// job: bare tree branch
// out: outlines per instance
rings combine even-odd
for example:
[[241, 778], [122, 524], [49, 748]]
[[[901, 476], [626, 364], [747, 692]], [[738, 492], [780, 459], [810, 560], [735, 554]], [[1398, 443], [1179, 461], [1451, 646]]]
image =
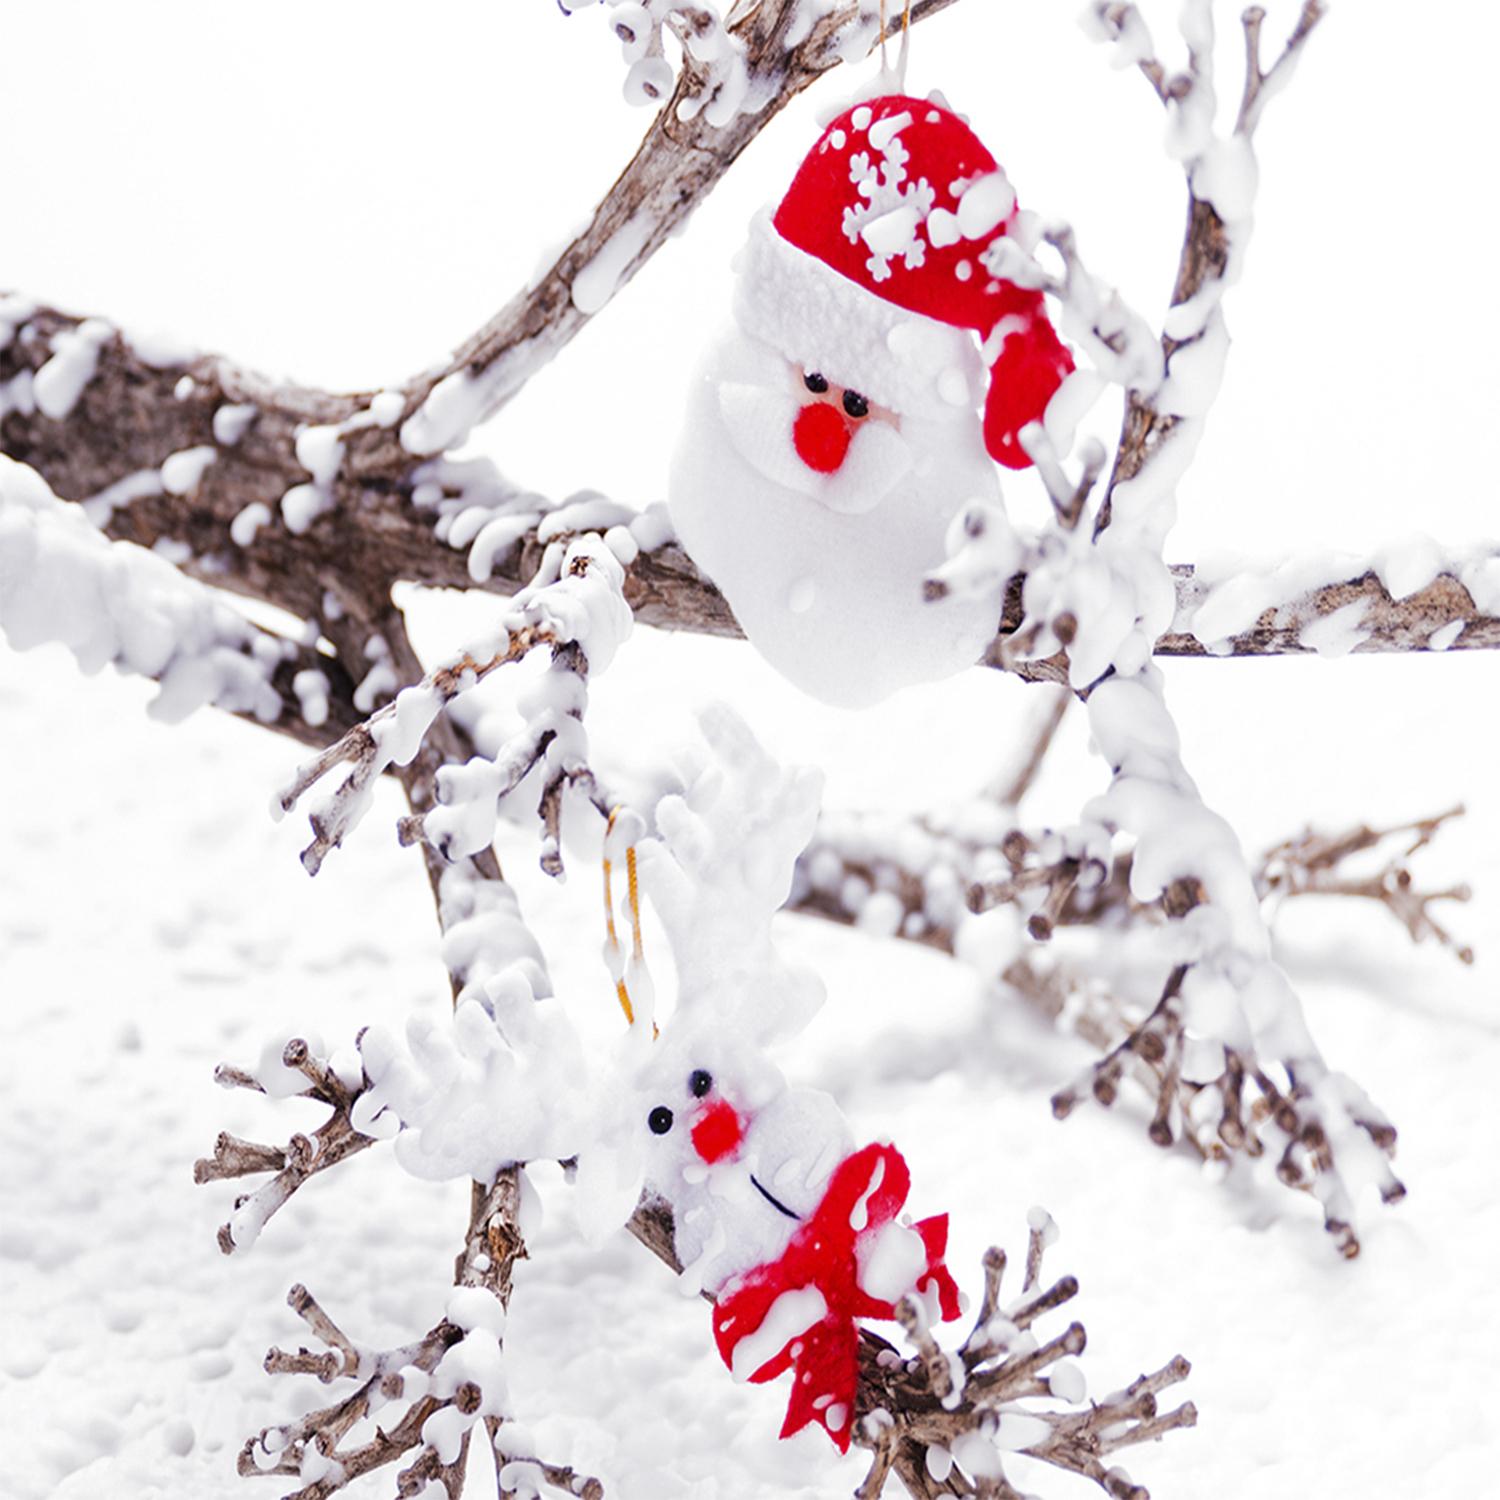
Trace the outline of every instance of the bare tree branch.
[[[267, 1184], [235, 1201], [233, 1216], [218, 1231], [219, 1248], [227, 1255], [252, 1245], [266, 1223], [307, 1180], [375, 1144], [375, 1139], [354, 1129], [349, 1113], [363, 1088], [348, 1088], [324, 1059], [313, 1056], [304, 1040], [295, 1037], [283, 1048], [282, 1066], [304, 1074], [309, 1082], [298, 1094], [331, 1106], [329, 1118], [310, 1135], [295, 1133], [285, 1148], [264, 1146], [220, 1133], [212, 1156], [194, 1163], [194, 1181], [199, 1184], [271, 1171], [274, 1175]], [[219, 1069], [218, 1080], [227, 1087], [245, 1087], [264, 1092], [259, 1083], [238, 1069]]]
[[[684, 68], [676, 95], [661, 108], [636, 153], [602, 201], [585, 231], [567, 246], [539, 280], [519, 291], [495, 317], [461, 346], [448, 362], [405, 386], [406, 411], [413, 414], [446, 382], [455, 404], [469, 393], [464, 430], [455, 431], [442, 415], [431, 414], [418, 433], [403, 427], [402, 439], [411, 453], [430, 454], [445, 450], [517, 392], [533, 372], [564, 346], [594, 313], [577, 290], [578, 276], [629, 232], [632, 251], [614, 276], [614, 290], [626, 284], [727, 172], [746, 147], [786, 104], [839, 62], [838, 35], [859, 12], [856, 3], [843, 3], [818, 19], [800, 43], [788, 49], [786, 38], [798, 8], [794, 0], [763, 0], [732, 21], [729, 30], [744, 47], [744, 67], [768, 101], [761, 109], [739, 112], [727, 123], [712, 123], [706, 110], [682, 120], [678, 102], [699, 83], [690, 64]], [[355, 441], [352, 459], [357, 471], [371, 461], [378, 473], [390, 469], [389, 437], [367, 428]], [[955, 0], [919, 0], [910, 6], [910, 21], [916, 24]]]
[[[291, 1288], [287, 1302], [326, 1347], [325, 1352], [269, 1350], [264, 1361], [267, 1373], [312, 1375], [324, 1384], [350, 1379], [359, 1382], [351, 1393], [290, 1423], [266, 1429], [246, 1442], [237, 1462], [240, 1475], [293, 1475], [306, 1482], [286, 1500], [325, 1500], [358, 1478], [394, 1464], [416, 1451], [413, 1460], [395, 1476], [399, 1496], [420, 1494], [430, 1482], [440, 1484], [453, 1500], [463, 1492], [472, 1428], [482, 1423], [492, 1450], [505, 1419], [490, 1413], [505, 1392], [487, 1391], [467, 1379], [445, 1394], [441, 1368], [445, 1356], [468, 1338], [500, 1340], [483, 1315], [446, 1317], [414, 1343], [377, 1351], [356, 1346], [303, 1285]], [[519, 1228], [519, 1168], [503, 1169], [490, 1187], [475, 1183], [469, 1230], [455, 1269], [455, 1286], [493, 1296], [501, 1307], [508, 1306], [515, 1263], [527, 1254]], [[528, 1471], [559, 1495], [603, 1500], [602, 1484], [567, 1467], [524, 1456], [502, 1459], [496, 1453], [502, 1493], [512, 1492], [503, 1482], [507, 1464]], [[358, 1424], [388, 1408], [401, 1412], [395, 1423], [377, 1426], [371, 1439], [349, 1448], [342, 1445]], [[452, 1431], [433, 1419], [446, 1410], [453, 1415]], [[445, 1458], [436, 1445], [451, 1442], [453, 1456]]]
[[[1411, 858], [1432, 841], [1444, 824], [1464, 814], [1464, 807], [1458, 806], [1432, 817], [1378, 830], [1362, 824], [1331, 837], [1309, 828], [1297, 837], [1276, 845], [1263, 856], [1257, 883], [1264, 895], [1273, 899], [1317, 894], [1370, 900], [1386, 908], [1405, 927], [1415, 943], [1430, 938], [1450, 949], [1463, 964], [1474, 963], [1474, 948], [1455, 939], [1433, 915], [1430, 907], [1438, 901], [1467, 902], [1472, 894], [1466, 883], [1435, 890], [1420, 890], [1410, 868]], [[1344, 867], [1359, 855], [1390, 843], [1404, 844], [1372, 873], [1348, 872]]]
[[1137, 6], [1129, 3], [1111, 3], [1107, 0], [1096, 0], [1091, 9], [1094, 20], [1104, 36], [1123, 48], [1164, 105], [1181, 97], [1191, 78], [1181, 75], [1172, 76], [1156, 54], [1149, 30]]
[[[859, 5], [848, 0], [819, 17], [794, 47], [786, 42], [798, 10], [797, 0], [762, 0], [730, 24], [760, 106], [711, 123], [709, 110], [682, 119], [679, 103], [703, 82], [689, 58], [678, 85], [580, 236], [450, 357], [389, 392], [341, 394], [276, 383], [207, 354], [160, 367], [141, 355], [120, 332], [92, 319], [93, 371], [69, 409], [50, 413], [35, 398], [34, 378], [81, 323], [47, 309], [11, 307], [0, 362], [0, 448], [40, 471], [58, 495], [75, 500], [93, 499], [95, 515], [114, 537], [174, 536], [193, 553], [186, 569], [316, 620], [347, 586], [370, 598], [399, 578], [434, 582], [402, 557], [402, 536], [379, 523], [408, 504], [420, 463], [454, 446], [521, 389], [650, 258], [786, 103], [839, 62], [844, 31], [859, 18]], [[194, 474], [185, 506], [165, 468], [173, 454], [210, 455]], [[918, 0], [909, 10], [915, 24], [953, 0]], [[605, 262], [609, 285], [585, 291], [580, 277]], [[423, 527], [411, 536], [424, 552], [433, 545]], [[369, 527], [340, 524], [359, 511]]]
[[[1043, 942], [1060, 926], [1094, 926], [1165, 915], [1168, 904], [1190, 911], [1195, 895], [1183, 885], [1171, 887], [1162, 902], [1142, 904], [1130, 894], [1131, 853], [1104, 861], [1059, 851], [1055, 834], [1022, 828], [1008, 801], [988, 794], [945, 818], [828, 813], [799, 862], [789, 908], [849, 925], [860, 924], [952, 953], [964, 915], [1014, 903], [1028, 910], [1031, 937]], [[1468, 964], [1473, 950], [1456, 942], [1430, 913], [1433, 902], [1469, 900], [1467, 886], [1426, 890], [1418, 881], [1411, 862], [1462, 809], [1456, 808], [1430, 818], [1379, 830], [1364, 824], [1333, 834], [1310, 829], [1267, 850], [1253, 873], [1257, 889], [1269, 903], [1315, 894], [1370, 900], [1390, 910], [1416, 941], [1432, 936]], [[1410, 843], [1370, 874], [1358, 869], [1358, 855], [1411, 834]], [[872, 893], [895, 899], [895, 919], [872, 924], [866, 904]]]
[[[190, 494], [172, 494], [159, 486], [122, 506], [92, 506], [108, 535], [145, 546], [187, 548], [182, 569], [212, 586], [247, 594], [312, 622], [331, 639], [370, 598], [385, 601], [396, 581], [513, 594], [533, 578], [548, 542], [567, 531], [568, 512], [526, 495], [533, 519], [510, 529], [508, 544], [487, 554], [476, 578], [468, 554], [439, 539], [434, 506], [466, 503], [462, 485], [442, 477], [422, 479], [409, 457], [387, 475], [341, 473], [331, 482], [339, 503], [298, 533], [275, 521], [247, 529], [242, 519], [258, 505], [272, 517], [285, 496], [310, 480], [295, 454], [297, 421], [283, 413], [256, 418], [242, 432], [215, 419], [238, 391], [225, 361], [202, 357], [185, 373], [150, 366], [116, 333], [100, 348], [97, 371], [67, 421], [15, 410], [0, 420], [0, 442], [11, 455], [38, 468], [60, 496], [88, 502], [129, 474], [157, 475], [171, 454], [209, 447], [217, 453]], [[1350, 649], [1357, 654], [1500, 648], [1500, 626], [1485, 579], [1493, 555], [1478, 549], [1440, 564], [1428, 583], [1395, 599], [1371, 566], [1309, 590], [1291, 565], [1205, 584], [1185, 565], [1172, 569], [1178, 597], [1177, 621], [1154, 647], [1163, 656], [1259, 656], [1312, 653], [1330, 648], [1318, 637], [1319, 624], [1337, 615]], [[673, 543], [644, 545], [626, 569], [625, 596], [639, 622], [661, 628], [735, 637], [741, 632], [722, 596]], [[54, 337], [79, 326], [80, 320], [40, 309], [0, 354], [0, 383], [46, 364]], [[1060, 672], [1048, 663], [1016, 662], [1006, 648], [1022, 620], [1020, 575], [1007, 590], [998, 634], [983, 661], [1037, 680], [1056, 680]], [[355, 723], [348, 682], [331, 675], [328, 727], [344, 733]], [[519, 490], [511, 485], [474, 500], [471, 509], [509, 524]], [[325, 666], [304, 646], [277, 679], [290, 710], [295, 672]], [[326, 415], [330, 395], [303, 392], [292, 409]], [[315, 729], [290, 712], [281, 719], [306, 743], [321, 743]], [[370, 665], [357, 656], [346, 668], [356, 686]], [[217, 442], [215, 427], [236, 441]]]
[[1070, 693], [1062, 689], [1051, 689], [1047, 694], [1049, 701], [1042, 705], [1022, 736], [1013, 766], [986, 794], [986, 798], [1005, 808], [1017, 808], [1027, 795], [1040, 771], [1073, 698]]
[[[829, 815], [799, 863], [789, 908], [956, 953], [966, 913], [1019, 904], [1032, 939], [1044, 944], [1058, 928], [1085, 926], [1103, 935], [1182, 916], [1202, 902], [1202, 888], [1194, 880], [1175, 881], [1158, 901], [1142, 903], [1131, 894], [1131, 853], [1108, 859], [1069, 850], [1056, 834], [1024, 832], [1005, 806], [990, 806], [988, 835], [974, 836], [986, 820], [983, 804], [960, 812], [951, 822]], [[1383, 1157], [1394, 1151], [1396, 1129], [1345, 1079], [1336, 1084], [1301, 1079], [1294, 1059], [1259, 1060], [1246, 1049], [1225, 1045], [1215, 1076], [1184, 1076], [1187, 1036], [1180, 992], [1187, 968], [1173, 970], [1155, 1007], [1142, 1016], [1084, 967], [1046, 959], [1040, 948], [1035, 959], [1022, 953], [997, 978], [1057, 1023], [1067, 1025], [1105, 1055], [1052, 1097], [1053, 1114], [1062, 1119], [1086, 1097], [1112, 1106], [1126, 1081], [1151, 1103], [1148, 1135], [1164, 1148], [1180, 1140], [1206, 1159], [1264, 1154], [1268, 1131], [1280, 1132], [1282, 1154], [1276, 1172], [1286, 1185], [1313, 1192], [1324, 1202], [1326, 1222], [1343, 1254], [1357, 1254], [1358, 1246], [1324, 1121], [1328, 1087], [1343, 1091], [1356, 1123]], [[1435, 902], [1468, 900], [1467, 887], [1425, 889], [1412, 872], [1411, 861], [1461, 809], [1382, 830], [1363, 824], [1333, 835], [1309, 830], [1268, 850], [1254, 873], [1255, 888], [1270, 905], [1314, 894], [1370, 902], [1391, 912], [1417, 942], [1431, 937], [1469, 964], [1474, 951], [1453, 938], [1430, 910]], [[1376, 1170], [1387, 1202], [1403, 1196], [1402, 1186], [1383, 1162]], [[1364, 855], [1385, 856], [1372, 872], [1360, 868]], [[1271, 1076], [1273, 1066], [1287, 1071], [1281, 1083]]]
[[1265, 16], [1264, 8], [1254, 4], [1242, 14], [1246, 58], [1244, 90], [1235, 128], [1237, 133], [1252, 135], [1268, 100], [1289, 78], [1302, 48], [1313, 29], [1326, 12], [1326, 6], [1319, 0], [1305, 0], [1298, 20], [1283, 50], [1269, 70], [1263, 69], [1261, 59], [1261, 31]]
[[[1078, 1292], [1078, 1281], [1069, 1275], [1038, 1294], [1043, 1254], [1056, 1229], [1046, 1215], [1033, 1210], [1022, 1297], [1002, 1310], [999, 1298], [1006, 1256], [993, 1248], [984, 1257], [985, 1291], [974, 1330], [953, 1355], [941, 1349], [918, 1304], [906, 1298], [897, 1313], [915, 1349], [914, 1357], [902, 1357], [892, 1344], [868, 1328], [860, 1329], [859, 1379], [852, 1430], [855, 1442], [872, 1453], [871, 1467], [856, 1496], [875, 1500], [893, 1472], [917, 1500], [949, 1495], [1020, 1496], [1003, 1477], [1003, 1453], [1010, 1449], [1092, 1480], [1113, 1500], [1149, 1500], [1149, 1492], [1103, 1460], [1120, 1449], [1196, 1424], [1196, 1410], [1190, 1402], [1168, 1413], [1159, 1413], [1156, 1394], [1188, 1377], [1190, 1366], [1181, 1356], [1103, 1400], [1083, 1406], [1083, 1377], [1069, 1361], [1086, 1348], [1086, 1330], [1076, 1321], [1044, 1344], [1030, 1331], [1035, 1321], [1069, 1302]], [[670, 1207], [649, 1197], [638, 1208], [628, 1228], [651, 1252], [679, 1273]], [[1035, 1397], [1064, 1402], [1062, 1410], [1036, 1406]]]
[[[1186, 227], [1170, 302], [1173, 310], [1193, 302], [1213, 284], [1224, 284], [1231, 260], [1230, 230], [1214, 205], [1190, 186]], [[1096, 534], [1110, 525], [1113, 495], [1119, 486], [1135, 478], [1169, 439], [1181, 418], [1159, 410], [1151, 392], [1128, 390], [1126, 408], [1114, 462], [1096, 525]], [[1290, 75], [1292, 62], [1325, 12], [1319, 0], [1306, 0], [1291, 41], [1269, 75], [1260, 72], [1259, 31], [1263, 13], [1257, 6], [1246, 12], [1247, 68], [1244, 97], [1234, 134], [1249, 142], [1273, 89], [1265, 87], [1274, 74], [1278, 85]], [[1212, 89], [1212, 80], [1199, 72], [1209, 61], [1190, 55], [1189, 69], [1163, 87], [1161, 63], [1151, 56], [1140, 65], [1165, 104], [1179, 106], [1198, 88]], [[1169, 363], [1178, 350], [1200, 337], [1206, 322], [1195, 318], [1196, 328], [1180, 337], [1174, 336], [1170, 322], [1161, 339], [1164, 359]], [[1122, 20], [1139, 17], [1132, 5], [1100, 6], [1096, 9], [1107, 27], [1119, 28]]]

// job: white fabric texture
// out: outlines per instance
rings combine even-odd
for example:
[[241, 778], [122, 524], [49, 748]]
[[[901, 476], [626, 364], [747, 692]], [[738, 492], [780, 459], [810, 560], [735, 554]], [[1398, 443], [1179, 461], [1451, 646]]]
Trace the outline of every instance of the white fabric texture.
[[985, 391], [985, 375], [975, 335], [886, 301], [785, 240], [774, 228], [769, 210], [763, 210], [752, 220], [748, 241], [734, 262], [737, 275], [734, 310], [737, 323], [809, 371], [821, 373], [834, 384], [854, 389], [879, 404], [906, 414], [944, 418], [956, 409], [975, 410]]

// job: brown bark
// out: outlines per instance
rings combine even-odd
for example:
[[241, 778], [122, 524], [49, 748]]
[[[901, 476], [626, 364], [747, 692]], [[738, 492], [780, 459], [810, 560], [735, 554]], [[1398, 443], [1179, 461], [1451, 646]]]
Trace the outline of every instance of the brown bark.
[[[37, 412], [13, 411], [0, 420], [0, 447], [38, 470], [61, 497], [82, 502], [130, 475], [157, 469], [174, 452], [207, 445], [217, 452], [193, 494], [154, 494], [115, 508], [105, 524], [107, 535], [148, 547], [167, 539], [191, 549], [183, 570], [205, 582], [277, 605], [333, 634], [338, 617], [384, 613], [392, 585], [399, 581], [512, 594], [530, 579], [543, 549], [533, 529], [497, 561], [492, 576], [476, 584], [464, 553], [437, 540], [431, 514], [412, 503], [416, 458], [392, 444], [347, 460], [332, 486], [335, 505], [299, 535], [275, 519], [282, 495], [311, 478], [294, 455], [298, 425], [339, 421], [360, 409], [361, 398], [269, 385], [207, 355], [165, 371], [148, 364], [116, 333], [101, 352], [97, 372], [70, 415], [58, 422]], [[1215, 651], [1187, 631], [1168, 631], [1155, 647], [1162, 656], [1263, 656], [1307, 653], [1299, 635], [1304, 624], [1362, 599], [1366, 603], [1359, 654], [1422, 651], [1436, 628], [1464, 622], [1449, 651], [1500, 648], [1500, 619], [1481, 610], [1457, 577], [1444, 573], [1408, 599], [1394, 600], [1370, 571], [1277, 603]], [[641, 624], [727, 637], [742, 633], [722, 595], [673, 543], [642, 553], [628, 569], [626, 595]], [[277, 676], [296, 736], [311, 744], [327, 743], [362, 719], [350, 706], [351, 671], [307, 646]], [[0, 355], [0, 384], [47, 362], [52, 336], [81, 320], [42, 309]], [[301, 726], [290, 677], [310, 665], [331, 678], [330, 718], [324, 735]], [[1129, 414], [1115, 482], [1135, 472], [1156, 439]], [[213, 415], [222, 404], [254, 405], [258, 413], [236, 444], [215, 441]], [[986, 665], [1001, 666], [1001, 646], [1020, 623], [1020, 578], [1009, 588]], [[264, 504], [274, 517], [243, 547], [231, 537], [231, 524], [247, 505]], [[1174, 567], [1180, 612], [1191, 611], [1206, 593], [1189, 566]], [[1043, 663], [1021, 663], [1021, 676], [1055, 678]]]
[[[982, 1480], [977, 1491], [947, 1457], [958, 1438], [993, 1434], [998, 1414], [1019, 1415], [1018, 1401], [1054, 1397], [1050, 1374], [1060, 1360], [1081, 1355], [1088, 1339], [1077, 1321], [1043, 1344], [1028, 1335], [1034, 1322], [1074, 1299], [1080, 1286], [1071, 1275], [1040, 1291], [1040, 1271], [1051, 1221], [1044, 1218], [1030, 1230], [1021, 1299], [1001, 1312], [1000, 1287], [1006, 1264], [1004, 1252], [992, 1247], [984, 1257], [986, 1288], [972, 1332], [955, 1351], [943, 1350], [914, 1302], [904, 1298], [896, 1313], [916, 1351], [902, 1356], [888, 1340], [864, 1326], [859, 1329], [859, 1372], [852, 1431], [854, 1442], [871, 1453], [871, 1467], [856, 1499], [876, 1500], [894, 1472], [910, 1494], [922, 1500], [969, 1494], [1020, 1497], [1005, 1480]], [[1196, 1408], [1189, 1402], [1168, 1413], [1159, 1413], [1156, 1394], [1188, 1377], [1189, 1362], [1179, 1355], [1155, 1372], [1140, 1377], [1125, 1390], [1073, 1410], [1027, 1407], [1025, 1416], [1048, 1431], [1020, 1452], [1093, 1481], [1114, 1500], [1150, 1500], [1149, 1491], [1120, 1477], [1120, 1471], [1101, 1461], [1112, 1452], [1196, 1424]], [[636, 1238], [674, 1271], [680, 1272], [670, 1205], [648, 1195], [627, 1226]]]

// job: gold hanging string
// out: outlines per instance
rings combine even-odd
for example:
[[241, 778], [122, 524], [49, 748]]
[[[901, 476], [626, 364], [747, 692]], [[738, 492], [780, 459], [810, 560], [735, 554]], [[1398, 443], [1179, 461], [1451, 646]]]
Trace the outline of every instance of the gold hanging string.
[[636, 846], [632, 844], [627, 849], [626, 857], [627, 875], [627, 896], [631, 919], [633, 950], [633, 955], [638, 963], [644, 961], [643, 945], [639, 898], [639, 890]]
[[[895, 76], [897, 88], [904, 93], [910, 38], [911, 0], [904, 0], [901, 25], [901, 40]], [[880, 0], [879, 11], [879, 33], [881, 74], [884, 79], [891, 79], [887, 50], [888, 28], [887, 0]]]
[[[608, 817], [602, 865], [604, 902], [606, 921], [606, 960], [615, 979], [617, 997], [628, 1024], [634, 1025], [634, 1009], [624, 977], [624, 959], [616, 925], [613, 898], [613, 867], [609, 852], [609, 843], [619, 811], [616, 807]], [[629, 859], [627, 865], [628, 876], [633, 875], [633, 867]], [[629, 852], [633, 858], [633, 845]]]
[[[622, 808], [616, 807], [608, 816], [602, 864], [606, 927], [606, 961], [615, 980], [617, 997], [628, 1024], [635, 1023], [635, 1009], [626, 979], [627, 965], [616, 921], [613, 900], [613, 862], [610, 857], [610, 839]], [[637, 852], [634, 843], [627, 846], [625, 855], [627, 899], [631, 927], [632, 956], [639, 971], [644, 972], [644, 952], [640, 905]], [[653, 1035], [659, 1034], [653, 1022]]]

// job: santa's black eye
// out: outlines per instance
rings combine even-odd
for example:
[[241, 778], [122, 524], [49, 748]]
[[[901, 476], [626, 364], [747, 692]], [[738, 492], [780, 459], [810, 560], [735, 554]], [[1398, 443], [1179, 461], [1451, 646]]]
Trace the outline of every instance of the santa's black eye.
[[700, 1068], [693, 1071], [689, 1078], [689, 1085], [690, 1091], [695, 1098], [703, 1098], [710, 1090], [713, 1082], [711, 1074], [706, 1070]]
[[852, 390], [845, 390], [843, 397], [843, 407], [850, 418], [859, 419], [866, 417], [869, 411], [869, 404], [867, 398]]
[[804, 382], [808, 390], [816, 394], [826, 393], [829, 388], [829, 381], [819, 373], [809, 373], [804, 375]]
[[653, 1108], [648, 1116], [648, 1125], [653, 1134], [663, 1135], [671, 1130], [673, 1123], [673, 1112], [665, 1106], [658, 1106]]

